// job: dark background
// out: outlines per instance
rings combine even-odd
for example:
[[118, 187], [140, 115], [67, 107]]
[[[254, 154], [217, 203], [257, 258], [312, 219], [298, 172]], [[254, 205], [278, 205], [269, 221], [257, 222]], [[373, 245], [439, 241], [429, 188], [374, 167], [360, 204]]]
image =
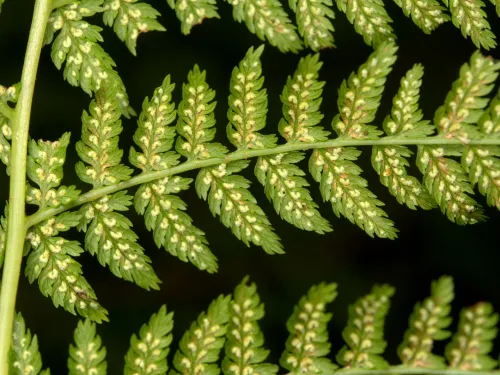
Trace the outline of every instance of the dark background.
[[[497, 210], [487, 208], [488, 222], [463, 228], [450, 222], [437, 209], [430, 212], [412, 211], [399, 205], [380, 183], [369, 163], [370, 150], [365, 148], [360, 162], [371, 188], [386, 205], [386, 210], [400, 231], [398, 240], [372, 239], [345, 219], [336, 218], [328, 204], [321, 204], [321, 213], [332, 222], [335, 231], [322, 236], [298, 230], [280, 220], [264, 196], [262, 187], [255, 182], [251, 189], [282, 238], [286, 255], [268, 256], [259, 247], [245, 248], [209, 211], [207, 204], [197, 198], [194, 189], [181, 193], [196, 224], [206, 232], [211, 248], [219, 259], [219, 272], [215, 275], [206, 274], [158, 249], [144, 226], [142, 218], [130, 212], [137, 234], [163, 284], [160, 291], [147, 292], [114, 276], [87, 253], [80, 258], [85, 275], [93, 286], [103, 306], [109, 310], [111, 322], [97, 327], [108, 350], [109, 374], [120, 374], [130, 337], [163, 303], [175, 312], [174, 345], [192, 320], [220, 293], [228, 293], [247, 274], [257, 283], [268, 314], [260, 323], [267, 337], [266, 346], [272, 350], [271, 359], [277, 362], [286, 338], [285, 322], [298, 298], [314, 283], [331, 280], [339, 284], [339, 296], [331, 307], [334, 317], [329, 326], [333, 354], [342, 346], [340, 333], [346, 321], [347, 306], [370, 289], [373, 284], [387, 282], [397, 287], [392, 310], [386, 329], [389, 345], [386, 357], [395, 362], [397, 346], [401, 339], [414, 302], [427, 296], [430, 281], [444, 274], [453, 275], [458, 293], [452, 310], [456, 317], [460, 307], [482, 300], [490, 300], [500, 309], [499, 240], [500, 216]], [[180, 34], [180, 24], [166, 2], [149, 0], [164, 15], [158, 19], [169, 30], [165, 33], [153, 32], [140, 37], [138, 43], [138, 57], [132, 56], [109, 27], [104, 29], [104, 47], [116, 61], [118, 70], [128, 89], [132, 106], [139, 112], [144, 97], [151, 94], [168, 73], [176, 84], [175, 99], [180, 100], [180, 86], [195, 62], [208, 71], [207, 82], [216, 90], [219, 103], [216, 112], [220, 140], [224, 139], [229, 78], [232, 69], [243, 57], [249, 47], [261, 45], [261, 41], [244, 26], [233, 21], [230, 5], [219, 1], [221, 20], [211, 19], [194, 28], [188, 37]], [[450, 23], [440, 26], [430, 37], [424, 34], [389, 0], [387, 7], [398, 37], [399, 57], [389, 78], [384, 97], [375, 123], [379, 125], [389, 110], [400, 79], [413, 64], [420, 61], [425, 67], [421, 104], [426, 118], [432, 119], [434, 111], [443, 101], [462, 63], [468, 60], [475, 48], [471, 41], [463, 39], [459, 30]], [[31, 128], [31, 137], [54, 140], [67, 130], [72, 131], [74, 143], [80, 134], [82, 111], [88, 108], [90, 98], [80, 89], [67, 84], [50, 60], [50, 48], [43, 48], [35, 94]], [[78, 318], [58, 309], [22, 276], [17, 307], [23, 314], [30, 329], [37, 334], [45, 366], [50, 366], [54, 375], [66, 373], [67, 350]], [[326, 81], [322, 108], [327, 128], [336, 112], [337, 89], [344, 78], [366, 60], [371, 50], [348, 22], [344, 14], [337, 11], [334, 23], [337, 48], [320, 52], [324, 65], [320, 77]], [[5, 3], [0, 19], [0, 82], [5, 86], [19, 81], [31, 17], [33, 0], [10, 0]], [[268, 132], [276, 132], [281, 113], [280, 93], [288, 75], [292, 74], [299, 59], [297, 55], [281, 53], [267, 43], [263, 58], [263, 66], [269, 97]], [[75, 184], [84, 191], [90, 188], [77, 180], [73, 166], [77, 159], [74, 147], [70, 145], [64, 184]], [[133, 120], [125, 120], [120, 145], [127, 151], [137, 124]], [[0, 201], [8, 198], [8, 180], [3, 167], [0, 171]], [[488, 1], [487, 12], [496, 35], [500, 37], [500, 23]], [[308, 177], [312, 185], [311, 191], [317, 202], [321, 202], [316, 184]], [[90, 22], [102, 25], [101, 16], [95, 16]], [[68, 236], [82, 240], [81, 234], [71, 232]], [[500, 59], [499, 48], [489, 53]], [[485, 204], [484, 198], [478, 195], [476, 199]], [[256, 182], [250, 171], [246, 175]]]

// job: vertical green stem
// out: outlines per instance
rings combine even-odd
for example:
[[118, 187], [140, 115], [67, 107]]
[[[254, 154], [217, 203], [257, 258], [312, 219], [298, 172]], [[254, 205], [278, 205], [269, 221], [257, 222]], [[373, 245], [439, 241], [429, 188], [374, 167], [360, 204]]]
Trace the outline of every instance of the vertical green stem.
[[21, 266], [24, 242], [26, 233], [25, 226], [25, 204], [27, 145], [31, 111], [36, 75], [46, 27], [51, 10], [51, 0], [36, 0], [21, 80], [21, 91], [11, 124], [12, 132], [11, 167], [9, 205], [9, 219], [7, 232], [6, 253], [0, 295], [0, 374], [9, 374], [8, 357], [11, 341], [16, 298]]

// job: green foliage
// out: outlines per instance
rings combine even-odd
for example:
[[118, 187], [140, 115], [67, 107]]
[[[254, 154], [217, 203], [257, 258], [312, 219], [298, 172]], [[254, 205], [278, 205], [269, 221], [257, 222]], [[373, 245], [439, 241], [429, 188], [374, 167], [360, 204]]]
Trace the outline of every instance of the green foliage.
[[212, 101], [215, 96], [215, 91], [210, 88], [206, 82], [206, 71], [201, 72], [196, 64], [188, 75], [188, 82], [183, 84], [182, 93], [182, 100], [179, 105], [178, 112], [179, 117], [176, 126], [178, 134], [186, 140], [183, 140], [179, 137], [176, 144], [176, 150], [180, 155], [185, 156], [188, 160], [205, 159], [212, 157], [221, 157], [227, 152], [227, 148], [219, 143], [212, 142], [216, 131], [215, 127], [215, 117], [213, 112], [217, 103]]
[[303, 296], [295, 307], [292, 315], [287, 322], [287, 329], [290, 334], [286, 344], [286, 349], [283, 353], [280, 359], [280, 365], [294, 374], [309, 373], [328, 374], [334, 371], [337, 366], [332, 363], [329, 359], [324, 357], [330, 352], [330, 345], [328, 341], [327, 323], [331, 318], [332, 314], [325, 312], [326, 306], [336, 298], [337, 294], [336, 290], [337, 285], [333, 283], [329, 284], [323, 283], [311, 287], [306, 296]]
[[41, 356], [38, 350], [38, 341], [36, 335], [31, 335], [30, 331], [26, 328], [24, 320], [21, 314], [19, 312], [15, 317], [12, 335], [12, 341], [9, 361], [10, 367], [10, 375], [28, 375], [49, 374], [46, 369], [41, 374], [42, 362]]
[[[418, 206], [424, 209], [434, 208], [436, 204], [428, 192], [415, 177], [409, 176], [405, 167], [410, 165], [407, 159], [412, 153], [407, 146], [382, 147], [374, 146], [372, 152], [372, 165], [379, 175], [381, 183], [389, 188], [390, 193], [395, 196], [400, 204], [406, 204], [409, 208], [414, 209]], [[433, 127], [423, 120], [423, 115], [418, 105], [420, 87], [422, 82], [423, 68], [420, 64], [416, 64], [401, 81], [400, 89], [394, 98], [391, 115], [386, 117], [383, 124], [385, 133], [389, 136], [423, 138], [433, 133]]]
[[168, 313], [165, 305], [160, 308], [157, 314], [153, 314], [148, 324], [141, 327], [139, 339], [134, 334], [131, 339], [131, 346], [125, 358], [125, 375], [167, 374], [168, 367], [166, 358], [169, 352], [169, 347], [172, 341], [172, 336], [171, 331], [173, 327], [173, 313]]
[[345, 0], [336, 0], [338, 8], [346, 14], [349, 21], [353, 24], [355, 29], [358, 34], [362, 35], [366, 44], [371, 45], [375, 47], [386, 41], [396, 38], [390, 25], [392, 20], [387, 13], [384, 7], [384, 2], [381, 0], [357, 0], [353, 1]]
[[103, 41], [100, 27], [90, 24], [82, 19], [103, 11], [102, 0], [79, 0], [54, 10], [50, 17], [45, 36], [45, 44], [52, 44], [51, 56], [54, 63], [59, 70], [65, 62], [64, 77], [72, 86], [79, 86], [90, 95], [102, 88], [106, 90], [116, 90], [115, 94], [119, 101], [121, 111], [124, 116], [135, 115], [133, 109], [129, 107], [128, 96], [124, 85], [118, 74], [114, 69], [115, 63], [98, 43]]
[[236, 21], [240, 23], [244, 21], [249, 31], [255, 34], [262, 40], [267, 40], [271, 45], [275, 46], [282, 52], [286, 52], [290, 51], [295, 53], [303, 48], [295, 27], [291, 22], [280, 1], [276, 0], [225, 0], [233, 6], [233, 16]]
[[2, 267], [4, 262], [6, 246], [7, 227], [8, 217], [8, 206], [6, 203], [5, 210], [5, 216], [0, 216], [0, 270]]
[[[496, 146], [468, 146], [462, 154], [462, 165], [469, 176], [469, 179], [473, 185], [478, 184], [478, 188], [480, 193], [486, 196], [488, 204], [500, 210], [500, 176], [499, 172], [500, 168], [500, 147]], [[485, 135], [498, 138], [500, 135], [500, 89], [496, 96], [490, 103], [488, 108], [481, 117], [478, 124], [479, 130]]]
[[404, 336], [403, 343], [399, 346], [398, 353], [401, 360], [405, 366], [423, 368], [433, 368], [437, 369], [445, 367], [445, 359], [432, 353], [433, 345], [435, 340], [444, 340], [450, 336], [450, 332], [445, 330], [450, 325], [452, 320], [449, 316], [451, 309], [450, 304], [454, 297], [454, 289], [452, 277], [444, 276], [433, 282], [431, 286], [431, 295], [422, 302], [417, 304], [409, 320], [409, 327]]
[[181, 22], [181, 30], [183, 34], [189, 34], [192, 27], [202, 23], [205, 18], [219, 18], [219, 14], [217, 13], [216, 0], [167, 0], [170, 7], [175, 10], [178, 18]]
[[96, 334], [96, 324], [88, 320], [83, 321], [79, 321], [74, 333], [74, 337], [75, 345], [71, 344], [70, 343], [68, 363], [69, 375], [105, 375], [107, 370], [106, 355], [106, 349], [102, 345], [102, 341], [99, 335]]
[[218, 359], [220, 351], [224, 346], [225, 338], [229, 316], [229, 308], [231, 300], [230, 296], [221, 296], [211, 303], [206, 312], [201, 313], [196, 321], [192, 323], [190, 328], [183, 336], [180, 342], [179, 349], [175, 354], [173, 362], [177, 371], [173, 370], [168, 373], [171, 375], [181, 374], [186, 375], [190, 374], [195, 375], [201, 374], [212, 375], [217, 375], [220, 371], [215, 363]]
[[[343, 215], [364, 230], [371, 236], [375, 234], [380, 237], [393, 239], [397, 236], [391, 220], [387, 219], [387, 215], [379, 206], [383, 205], [370, 190], [366, 189], [367, 183], [360, 175], [361, 169], [354, 163], [361, 153], [354, 147], [333, 147], [331, 148], [321, 148], [314, 151], [309, 162], [309, 169], [315, 180], [320, 183], [320, 189], [324, 201], [330, 201], [335, 214], [339, 217]], [[366, 125], [374, 119], [376, 111], [379, 105], [386, 78], [395, 60], [396, 47], [391, 43], [385, 43], [378, 47], [369, 58], [367, 62], [360, 67], [357, 74], [351, 74], [348, 81], [344, 80], [339, 91], [338, 105], [340, 113], [332, 120], [332, 126], [340, 138], [347, 139], [377, 139], [381, 132], [372, 125]]]
[[103, 9], [103, 17], [104, 23], [108, 26], [113, 26], [116, 33], [120, 40], [124, 41], [132, 54], [136, 56], [136, 49], [137, 39], [140, 34], [150, 31], [163, 31], [167, 30], [155, 19], [161, 14], [150, 5], [136, 0], [104, 0]]
[[347, 326], [343, 331], [342, 335], [346, 344], [337, 355], [337, 360], [341, 365], [356, 368], [387, 368], [389, 365], [381, 355], [385, 351], [386, 343], [383, 338], [384, 324], [385, 318], [389, 310], [389, 299], [394, 293], [394, 288], [387, 285], [375, 285], [372, 290], [371, 293], [361, 298], [353, 305], [349, 307], [349, 317]]
[[446, 346], [446, 357], [452, 368], [457, 368], [463, 370], [491, 370], [497, 366], [497, 361], [492, 358], [488, 355], [492, 349], [493, 345], [492, 341], [497, 335], [498, 314], [494, 314], [492, 305], [490, 303], [480, 302], [473, 306], [463, 309], [460, 315], [458, 330], [454, 335], [451, 342]]
[[495, 48], [497, 44], [495, 35], [491, 31], [491, 27], [486, 18], [486, 14], [483, 8], [485, 5], [482, 0], [476, 0], [472, 1], [464, 0], [442, 0], [449, 7], [451, 14], [453, 23], [456, 27], [461, 29], [462, 35], [465, 37], [469, 36], [473, 42], [478, 48], [482, 47], [486, 49]]
[[[81, 220], [77, 228], [85, 233], [85, 247], [92, 255], [96, 255], [101, 265], [108, 265], [112, 273], [117, 276], [133, 282], [146, 289], [158, 289], [159, 280], [155, 274], [150, 264], [150, 259], [144, 255], [144, 250], [136, 241], [138, 236], [131, 230], [131, 221], [117, 211], [126, 211], [131, 203], [132, 196], [127, 195], [125, 191], [121, 191], [115, 194], [103, 196], [99, 200], [83, 205], [80, 209]], [[96, 187], [112, 185], [129, 178], [133, 170], [120, 163], [123, 151], [118, 148], [118, 136], [122, 130], [119, 118], [120, 114], [116, 110], [117, 106], [112, 92], [99, 92], [96, 100], [90, 104], [90, 114], [84, 112], [83, 117], [82, 140], [77, 143], [77, 153], [86, 164], [78, 161], [76, 169], [79, 179]]]
[[412, 20], [424, 33], [429, 34], [441, 24], [450, 20], [450, 18], [446, 12], [446, 8], [442, 7], [438, 1], [434, 0], [393, 0], [401, 8], [407, 17], [411, 16]]
[[264, 317], [264, 304], [260, 303], [260, 299], [257, 293], [257, 288], [254, 283], [248, 284], [248, 277], [245, 277], [241, 283], [235, 288], [232, 301], [230, 305], [230, 316], [226, 335], [227, 339], [225, 347], [225, 356], [221, 366], [222, 370], [225, 375], [257, 374], [268, 375], [275, 374], [278, 370], [278, 366], [268, 363], [262, 363], [269, 356], [269, 351], [263, 348], [264, 341], [264, 337], [257, 322]]
[[[425, 375], [454, 373], [458, 370], [465, 375], [480, 371], [488, 371], [498, 366], [498, 360], [489, 356], [497, 333], [498, 319], [490, 303], [482, 302], [462, 310], [457, 330], [446, 347], [444, 357], [432, 353], [434, 341], [448, 338], [450, 334], [446, 329], [451, 323], [450, 313], [453, 296], [453, 279], [446, 275], [431, 283], [431, 296], [416, 305], [409, 322], [409, 328], [398, 351], [403, 364], [391, 365], [382, 357], [386, 344], [383, 337], [385, 322], [394, 288], [388, 285], [377, 285], [366, 295], [349, 307], [347, 323], [342, 335], [346, 344], [336, 356], [340, 368], [329, 359], [330, 344], [326, 327], [332, 315], [328, 310], [329, 305], [336, 298], [336, 283], [313, 285], [306, 295], [301, 297], [286, 325], [290, 335], [285, 344], [286, 348], [280, 360], [281, 367], [293, 375], [342, 373], [413, 374], [417, 372]], [[246, 277], [236, 287], [232, 296], [220, 296], [211, 303], [207, 311], [202, 313], [181, 338], [178, 349], [173, 359], [174, 370], [170, 370], [168, 374], [211, 375], [238, 375], [251, 374], [272, 375], [278, 373], [279, 367], [271, 363], [264, 363], [270, 352], [263, 348], [264, 338], [258, 323], [264, 316], [264, 304], [260, 302], [256, 286]], [[141, 329], [139, 336], [132, 335], [129, 350], [125, 358], [124, 374], [166, 374], [168, 369], [167, 357], [172, 340], [173, 312], [168, 313], [163, 305]], [[70, 345], [69, 375], [85, 374], [106, 375], [106, 350], [102, 345], [94, 324], [87, 320], [79, 322], [75, 334], [75, 346]], [[24, 322], [19, 314], [16, 320], [11, 360], [11, 368], [26, 368], [31, 365], [31, 372], [14, 372], [14, 374], [37, 374], [42, 364], [35, 335], [32, 341], [29, 331], [25, 332]]]
[[334, 29], [330, 19], [334, 19], [334, 13], [331, 7], [333, 4], [332, 0], [289, 0], [290, 7], [296, 14], [296, 18], [300, 35], [304, 38], [305, 46], [310, 48], [314, 51], [334, 46], [332, 33]]

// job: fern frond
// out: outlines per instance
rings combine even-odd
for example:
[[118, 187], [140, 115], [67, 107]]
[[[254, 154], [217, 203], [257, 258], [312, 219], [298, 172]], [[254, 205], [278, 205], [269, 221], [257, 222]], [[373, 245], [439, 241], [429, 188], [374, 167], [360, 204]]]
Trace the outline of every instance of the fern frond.
[[51, 15], [46, 29], [45, 44], [52, 44], [51, 56], [54, 63], [59, 70], [65, 62], [64, 77], [72, 86], [79, 86], [90, 96], [101, 88], [106, 90], [113, 89], [120, 104], [122, 114], [126, 117], [136, 114], [129, 105], [128, 96], [124, 85], [118, 74], [114, 69], [115, 63], [98, 43], [103, 41], [100, 33], [102, 29], [83, 20], [83, 17], [88, 17], [103, 11], [102, 4], [104, 0], [77, 0], [71, 4], [55, 9]]
[[183, 140], [179, 137], [176, 143], [176, 149], [178, 153], [186, 157], [188, 161], [196, 159], [205, 159], [213, 157], [221, 157], [227, 152], [227, 148], [221, 144], [212, 142], [216, 131], [214, 112], [216, 102], [212, 102], [215, 96], [215, 91], [210, 88], [206, 82], [206, 71], [201, 72], [197, 64], [188, 74], [188, 82], [183, 84], [182, 93], [182, 100], [178, 108], [177, 132], [186, 140]]
[[446, 8], [440, 5], [439, 1], [433, 0], [393, 0], [402, 10], [407, 17], [411, 16], [412, 20], [424, 33], [429, 34], [441, 24], [450, 20], [449, 16], [446, 12]]
[[[127, 211], [133, 197], [127, 195], [125, 191], [121, 191], [113, 195], [108, 195], [90, 203], [86, 203], [80, 208], [81, 220], [78, 229], [85, 232], [85, 247], [92, 255], [96, 255], [101, 265], [108, 265], [113, 274], [126, 280], [131, 281], [146, 289], [158, 289], [159, 280], [155, 274], [150, 264], [150, 259], [144, 255], [144, 250], [137, 242], [137, 236], [131, 229], [132, 223], [123, 215], [114, 211]], [[118, 136], [122, 130], [119, 113], [117, 109], [118, 105], [115, 100], [112, 92], [98, 92], [95, 99], [90, 106], [90, 114], [84, 112], [82, 119], [82, 140], [76, 144], [78, 154], [85, 163], [79, 161], [76, 166], [77, 174], [81, 180], [96, 187], [115, 184], [130, 177], [132, 169], [120, 163], [123, 152], [118, 146]]]
[[[163, 246], [173, 255], [184, 261], [189, 261], [199, 268], [204, 269], [211, 273], [217, 270], [216, 258], [207, 247], [207, 241], [203, 232], [192, 224], [192, 220], [184, 211], [187, 206], [183, 200], [174, 194], [187, 189], [193, 180], [179, 177], [166, 178], [141, 185], [135, 194], [134, 203], [137, 212], [144, 216], [147, 229], [153, 231], [155, 242], [158, 247]], [[144, 172], [162, 170], [172, 167], [178, 163], [179, 155], [171, 150], [175, 135], [175, 127], [169, 126], [175, 119], [175, 105], [171, 101], [174, 84], [169, 83], [171, 77], [167, 76], [160, 87], [156, 89], [150, 101], [147, 97], [143, 104], [143, 110], [139, 118], [137, 130], [134, 135], [134, 141], [140, 148], [142, 152], [138, 152], [132, 147], [130, 151], [130, 162]]]
[[208, 201], [210, 210], [214, 216], [219, 215], [222, 223], [231, 230], [235, 236], [248, 246], [252, 243], [263, 248], [268, 254], [283, 253], [283, 248], [266, 215], [257, 204], [255, 199], [248, 189], [251, 183], [244, 177], [234, 174], [243, 170], [249, 165], [248, 161], [241, 160], [226, 164], [220, 164], [216, 166], [201, 169], [197, 177], [195, 184], [198, 196]]
[[[447, 138], [457, 138], [465, 142], [472, 138], [476, 138], [481, 135], [477, 127], [472, 125], [480, 119], [489, 100], [483, 97], [488, 95], [493, 88], [493, 82], [497, 79], [500, 63], [494, 63], [493, 59], [482, 56], [479, 52], [475, 52], [470, 59], [470, 64], [464, 64], [460, 70], [460, 76], [454, 83], [446, 98], [445, 104], [436, 111], [434, 122], [437, 127], [439, 134]], [[425, 184], [441, 208], [450, 220], [459, 224], [472, 224], [485, 219], [481, 206], [471, 197], [466, 193], [473, 194], [473, 190], [461, 165], [454, 160], [444, 157], [448, 156], [461, 156], [461, 149], [446, 147], [420, 146], [417, 157], [417, 164], [424, 175]]]
[[136, 55], [136, 49], [137, 39], [140, 34], [152, 31], [163, 31], [167, 30], [155, 19], [161, 14], [149, 4], [135, 0], [104, 0], [103, 9], [103, 21], [108, 26], [113, 26], [115, 32], [121, 41], [125, 42], [127, 47], [133, 55]]
[[[331, 231], [329, 223], [321, 216], [306, 187], [308, 183], [302, 176], [306, 175], [296, 164], [304, 158], [303, 153], [297, 152], [258, 157], [255, 173], [259, 181], [265, 188], [267, 198], [273, 202], [276, 211], [284, 220], [304, 230], [313, 230], [319, 233]], [[280, 131], [282, 135], [286, 131], [287, 141], [291, 143], [303, 140], [309, 140], [312, 136], [307, 136], [309, 129], [319, 135], [325, 132], [320, 128], [315, 126], [322, 117], [318, 110], [320, 102], [317, 98], [321, 93], [322, 84], [316, 81], [318, 69], [322, 66], [318, 62], [318, 57], [313, 58], [309, 56], [301, 60], [293, 81], [290, 77], [282, 95], [284, 118], [280, 123]], [[233, 71], [233, 77], [240, 78], [237, 82], [231, 82], [231, 87], [236, 92], [241, 92], [241, 99], [235, 95], [230, 97], [229, 101], [238, 104], [237, 112], [229, 111], [228, 115], [229, 119], [236, 120], [234, 124], [237, 132], [233, 132], [233, 127], [228, 126], [228, 137], [247, 141], [240, 148], [250, 148], [275, 147], [276, 141], [274, 136], [264, 136], [255, 131], [263, 128], [267, 109], [267, 99], [264, 91], [246, 92], [247, 88], [260, 90], [263, 78], [251, 83], [260, 75], [260, 60], [255, 59], [261, 54], [261, 49], [256, 57], [251, 48], [244, 60], [240, 63], [240, 67], [255, 65], [259, 73], [244, 75], [237, 70]], [[297, 96], [286, 95], [288, 89], [293, 90], [292, 86], [298, 88]], [[292, 125], [286, 125], [287, 121], [299, 116], [299, 121]], [[294, 96], [295, 102], [288, 103]], [[244, 99], [252, 98], [252, 103]], [[301, 98], [297, 106], [297, 97]], [[251, 81], [247, 78], [252, 76]], [[290, 131], [296, 132], [291, 135]]]
[[217, 375], [220, 371], [217, 362], [221, 350], [224, 346], [225, 338], [229, 316], [229, 308], [231, 300], [230, 296], [221, 296], [211, 303], [206, 312], [201, 313], [196, 321], [192, 323], [189, 330], [185, 333], [180, 341], [179, 348], [174, 357], [174, 365], [176, 370], [172, 370], [168, 373], [171, 375], [181, 374], [185, 375], [192, 374], [196, 375], [207, 374], [212, 374]]
[[192, 27], [202, 23], [205, 18], [219, 18], [217, 11], [216, 0], [167, 0], [170, 7], [175, 10], [177, 17], [181, 22], [181, 32], [186, 35], [191, 32]]
[[10, 124], [13, 114], [13, 110], [7, 103], [9, 102], [16, 104], [19, 96], [20, 83], [9, 87], [7, 87], [0, 85], [0, 161], [6, 165], [6, 171], [7, 175], [10, 175], [11, 146], [12, 132]]
[[498, 314], [494, 313], [492, 304], [483, 302], [470, 307], [463, 309], [460, 315], [458, 330], [452, 338], [452, 341], [446, 346], [446, 356], [451, 368], [455, 368], [466, 371], [475, 370], [491, 370], [497, 366], [499, 363], [488, 355], [492, 349], [493, 345], [493, 341], [497, 334]]
[[31, 204], [38, 205], [42, 210], [48, 207], [57, 207], [63, 204], [67, 204], [81, 193], [75, 186], [59, 186], [63, 177], [63, 166], [66, 160], [66, 150], [69, 144], [70, 138], [70, 133], [64, 133], [60, 139], [54, 142], [30, 140], [28, 151], [27, 170], [28, 177], [39, 187], [37, 188], [33, 187], [28, 184], [26, 202]]
[[[82, 251], [78, 242], [69, 241], [57, 235], [78, 225], [81, 218], [80, 213], [70, 212], [65, 212], [59, 215], [46, 220], [31, 228], [27, 233], [25, 255], [33, 248], [29, 255], [25, 272], [31, 284], [37, 279], [41, 293], [45, 296], [50, 296], [55, 306], [61, 305], [68, 311], [75, 314], [75, 309], [81, 315], [97, 321], [106, 320], [107, 311], [100, 306], [91, 287], [82, 275], [81, 265], [72, 258], [80, 255]], [[57, 207], [74, 199], [80, 193], [73, 187], [60, 186], [63, 175], [63, 168], [66, 158], [66, 150], [69, 143], [69, 133], [65, 133], [59, 140], [53, 142], [32, 140], [29, 145], [27, 167], [28, 177], [40, 188], [35, 188], [28, 185], [26, 202], [41, 206], [40, 209], [46, 209], [50, 207]]]
[[102, 345], [102, 341], [100, 337], [96, 332], [96, 324], [88, 320], [83, 321], [79, 321], [74, 333], [74, 337], [75, 345], [71, 344], [69, 350], [68, 367], [69, 375], [106, 375], [107, 368], [106, 357], [106, 349]]
[[448, 8], [449, 7], [452, 17], [452, 21], [455, 26], [461, 30], [462, 34], [466, 39], [469, 36], [478, 49], [482, 47], [488, 50], [491, 48], [495, 48], [497, 44], [495, 36], [491, 30], [491, 27], [487, 20], [485, 11], [483, 9], [485, 5], [482, 0], [476, 0], [472, 1], [466, 0], [442, 0]]
[[286, 52], [290, 51], [296, 53], [303, 48], [301, 41], [296, 31], [296, 27], [292, 24], [280, 1], [278, 0], [225, 0], [233, 6], [233, 18], [240, 23], [244, 21], [249, 31], [255, 34], [263, 41], [267, 39], [270, 44], [276, 47], [282, 52]]
[[330, 374], [338, 367], [325, 357], [330, 352], [330, 346], [328, 338], [327, 324], [333, 314], [325, 313], [326, 306], [334, 300], [337, 295], [336, 289], [338, 285], [331, 283], [332, 284], [321, 283], [310, 288], [306, 296], [303, 296], [295, 307], [292, 315], [287, 322], [287, 329], [290, 334], [286, 344], [286, 348], [280, 359], [281, 366], [286, 369], [295, 374]]
[[452, 278], [448, 276], [443, 276], [431, 284], [431, 295], [422, 302], [417, 304], [409, 320], [409, 327], [405, 334], [402, 344], [398, 347], [398, 353], [404, 367], [432, 368], [436, 369], [446, 367], [444, 358], [443, 357], [432, 354], [433, 345], [435, 340], [444, 340], [450, 336], [450, 332], [445, 330], [450, 325], [452, 320], [449, 316], [451, 309], [450, 304], [454, 297], [454, 287]]
[[148, 324], [144, 324], [140, 329], [140, 339], [134, 334], [131, 339], [131, 345], [125, 358], [125, 375], [167, 374], [168, 366], [166, 358], [169, 352], [169, 347], [172, 341], [173, 313], [168, 313], [164, 304], [157, 313], [152, 315]]
[[269, 350], [262, 348], [264, 341], [263, 335], [259, 327], [258, 322], [264, 315], [264, 306], [260, 301], [256, 286], [253, 282], [248, 286], [248, 277], [245, 277], [241, 283], [235, 288], [234, 292], [233, 299], [230, 305], [230, 316], [226, 335], [227, 339], [225, 347], [225, 355], [222, 365], [222, 370], [225, 375], [258, 374], [267, 375], [277, 374], [279, 367], [269, 363], [262, 363], [269, 356]]
[[228, 101], [229, 106], [228, 115], [227, 136], [231, 143], [239, 150], [244, 149], [271, 148], [276, 146], [276, 137], [273, 135], [263, 135], [258, 132], [265, 127], [268, 102], [266, 89], [262, 87], [265, 78], [261, 76], [262, 69], [260, 57], [264, 49], [263, 45], [255, 49], [252, 46], [247, 52], [245, 57], [238, 66], [233, 69], [230, 82], [230, 95]]
[[322, 101], [322, 93], [325, 82], [318, 81], [319, 73], [323, 63], [319, 59], [319, 54], [308, 55], [300, 60], [293, 77], [289, 77], [281, 95], [281, 100], [283, 104], [283, 117], [280, 121], [279, 126], [279, 132], [285, 138], [288, 143], [305, 142], [319, 142], [327, 140], [330, 132], [325, 130], [320, 124], [323, 117], [319, 109]]
[[[42, 359], [38, 349], [38, 341], [36, 335], [31, 335], [30, 330], [26, 328], [24, 320], [20, 312], [15, 316], [12, 336], [11, 349], [9, 359], [10, 374], [13, 375], [26, 375], [24, 374], [37, 375], [40, 373], [42, 365]], [[41, 374], [46, 374], [46, 370]]]
[[384, 2], [380, 0], [336, 0], [338, 8], [347, 15], [349, 22], [354, 25], [355, 31], [362, 36], [366, 44], [376, 47], [385, 41], [394, 40], [395, 36], [392, 28], [390, 24], [392, 20], [387, 13], [384, 7]]
[[[469, 176], [469, 179], [473, 185], [478, 184], [479, 192], [486, 196], [488, 204], [500, 210], [500, 147], [496, 146], [468, 146], [462, 155], [462, 165]], [[488, 137], [496, 138], [500, 137], [500, 89], [496, 96], [491, 102], [489, 107], [485, 112], [479, 121], [478, 125], [481, 133]]]
[[334, 39], [332, 35], [334, 28], [330, 20], [334, 18], [334, 12], [332, 8], [333, 3], [332, 0], [289, 0], [290, 7], [296, 14], [296, 18], [300, 35], [304, 38], [305, 46], [311, 48], [314, 52], [326, 48], [334, 47]]
[[375, 285], [372, 290], [371, 293], [361, 298], [353, 305], [349, 307], [349, 313], [348, 324], [342, 334], [343, 338], [347, 345], [337, 354], [337, 360], [343, 366], [354, 368], [359, 368], [376, 369], [387, 368], [389, 365], [381, 355], [385, 351], [386, 343], [383, 338], [385, 318], [389, 310], [390, 302], [390, 298], [394, 293], [394, 288], [388, 285]]
[[[335, 147], [324, 149], [315, 149], [309, 162], [309, 169], [314, 179], [320, 183], [320, 189], [323, 199], [331, 202], [335, 213], [339, 218], [341, 214], [364, 230], [371, 236], [375, 234], [380, 237], [394, 239], [397, 235], [397, 231], [393, 226], [393, 222], [387, 218], [387, 214], [378, 206], [383, 205], [370, 190], [366, 189], [367, 181], [360, 176], [361, 170], [353, 161], [357, 160], [361, 153], [354, 147]], [[383, 43], [370, 56], [367, 62], [360, 67], [357, 74], [352, 73], [347, 81], [343, 82], [339, 91], [338, 107], [341, 113], [332, 120], [332, 126], [340, 138], [349, 139], [376, 139], [381, 133], [374, 125], [366, 125], [373, 120], [380, 101], [386, 78], [396, 58], [395, 53], [397, 48], [391, 43]]]
[[[372, 152], [372, 166], [380, 176], [380, 180], [384, 186], [388, 187], [391, 194], [396, 197], [399, 204], [406, 204], [409, 208], [414, 209], [418, 206], [424, 209], [434, 208], [436, 204], [428, 192], [415, 177], [408, 175], [405, 166], [409, 166], [407, 159], [412, 153], [407, 146], [382, 147], [374, 146]], [[386, 117], [383, 124], [385, 132], [389, 136], [423, 138], [433, 133], [433, 128], [427, 121], [422, 120], [423, 116], [418, 104], [420, 88], [422, 82], [423, 70], [422, 66], [418, 64], [411, 69], [401, 81], [400, 89], [393, 100], [391, 115]]]

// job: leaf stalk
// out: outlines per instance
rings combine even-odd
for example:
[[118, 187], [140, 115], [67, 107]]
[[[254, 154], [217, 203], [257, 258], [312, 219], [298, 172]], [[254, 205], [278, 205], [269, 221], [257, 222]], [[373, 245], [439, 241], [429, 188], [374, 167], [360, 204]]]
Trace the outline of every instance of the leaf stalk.
[[9, 204], [9, 222], [7, 232], [6, 251], [0, 295], [0, 374], [9, 374], [8, 357], [11, 342], [16, 298], [20, 273], [24, 242], [26, 233], [25, 226], [26, 217], [25, 211], [27, 148], [29, 127], [34, 90], [40, 55], [43, 44], [45, 30], [52, 7], [51, 0], [36, 0], [23, 68], [21, 82], [21, 90], [17, 106], [14, 112], [11, 125], [12, 129], [11, 170]]

